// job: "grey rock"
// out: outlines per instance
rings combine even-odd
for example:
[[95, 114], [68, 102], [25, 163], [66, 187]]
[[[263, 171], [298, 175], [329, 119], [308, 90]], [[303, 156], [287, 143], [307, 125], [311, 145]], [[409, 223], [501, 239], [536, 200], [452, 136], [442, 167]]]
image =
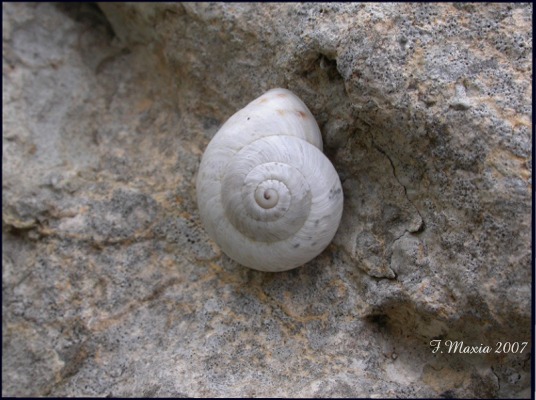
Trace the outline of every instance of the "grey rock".
[[[471, 4], [363, 3], [296, 4], [148, 3], [53, 4], [4, 3], [3, 8], [3, 161], [2, 396], [346, 397], [530, 397], [531, 312], [532, 88], [532, 5], [528, 3]], [[272, 87], [286, 87], [302, 98], [320, 123], [327, 153], [340, 175], [345, 195], [344, 219], [332, 244], [316, 259], [296, 270], [274, 274], [251, 271], [232, 262], [204, 233], [197, 211], [194, 182], [202, 151], [222, 123], [237, 110]], [[448, 353], [447, 340], [496, 349], [497, 342], [510, 343], [507, 353]], [[441, 340], [443, 352], [434, 353], [430, 341]]]

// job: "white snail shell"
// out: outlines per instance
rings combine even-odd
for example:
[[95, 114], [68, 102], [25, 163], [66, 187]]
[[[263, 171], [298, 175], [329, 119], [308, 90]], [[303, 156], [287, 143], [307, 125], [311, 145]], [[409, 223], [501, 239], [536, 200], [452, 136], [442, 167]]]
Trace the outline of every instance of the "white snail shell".
[[227, 255], [242, 265], [258, 270], [274, 272], [288, 270], [300, 266], [314, 258], [326, 248], [333, 238], [341, 220], [343, 205], [343, 194], [338, 174], [329, 160], [322, 152], [322, 140], [319, 128], [313, 116], [303, 102], [288, 90], [279, 88], [270, 90], [230, 117], [213, 138], [204, 153], [197, 176], [197, 199], [201, 220], [210, 237], [218, 244]]

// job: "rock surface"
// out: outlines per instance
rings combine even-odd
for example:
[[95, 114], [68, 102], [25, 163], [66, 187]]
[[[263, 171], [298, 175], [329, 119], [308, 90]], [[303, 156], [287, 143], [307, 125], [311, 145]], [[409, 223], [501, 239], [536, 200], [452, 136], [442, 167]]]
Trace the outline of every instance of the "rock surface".
[[[3, 232], [2, 395], [7, 396], [111, 396], [448, 397], [530, 397], [532, 121], [532, 4], [278, 4], [126, 4], [3, 4]], [[271, 274], [244, 269], [222, 254], [200, 226], [195, 199], [195, 174], [204, 148], [222, 123], [239, 108], [272, 87], [286, 87], [299, 95], [319, 121], [327, 153], [341, 176], [345, 197], [344, 220], [331, 246], [307, 266], [283, 273]], [[529, 342], [523, 352], [476, 354], [433, 353], [430, 340], [451, 340], [496, 349], [496, 342]]]

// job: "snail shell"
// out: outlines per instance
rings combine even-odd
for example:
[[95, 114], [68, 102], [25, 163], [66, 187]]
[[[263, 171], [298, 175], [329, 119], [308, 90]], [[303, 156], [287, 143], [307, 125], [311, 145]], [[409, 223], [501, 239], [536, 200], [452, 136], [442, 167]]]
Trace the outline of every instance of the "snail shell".
[[332, 240], [341, 220], [343, 204], [343, 194], [338, 174], [329, 160], [322, 152], [322, 140], [319, 128], [313, 116], [303, 102], [290, 91], [278, 88], [270, 90], [230, 117], [213, 138], [206, 149], [199, 168], [196, 187], [198, 205], [202, 222], [209, 235], [227, 255], [242, 265], [258, 270], [274, 272], [288, 270], [302, 265], [320, 254]]

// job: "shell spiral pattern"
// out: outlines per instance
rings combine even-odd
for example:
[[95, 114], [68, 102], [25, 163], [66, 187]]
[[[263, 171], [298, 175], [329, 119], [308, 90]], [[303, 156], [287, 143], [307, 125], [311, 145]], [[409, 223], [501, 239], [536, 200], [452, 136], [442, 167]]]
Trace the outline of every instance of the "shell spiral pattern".
[[291, 92], [285, 89], [272, 89], [233, 115], [221, 128], [207, 146], [199, 168], [196, 188], [198, 205], [202, 222], [209, 235], [229, 257], [243, 265], [257, 270], [275, 272], [296, 268], [311, 260], [323, 251], [335, 236], [342, 215], [343, 195], [340, 180], [332, 164], [322, 151], [322, 140], [319, 128], [313, 116], [303, 102]]

